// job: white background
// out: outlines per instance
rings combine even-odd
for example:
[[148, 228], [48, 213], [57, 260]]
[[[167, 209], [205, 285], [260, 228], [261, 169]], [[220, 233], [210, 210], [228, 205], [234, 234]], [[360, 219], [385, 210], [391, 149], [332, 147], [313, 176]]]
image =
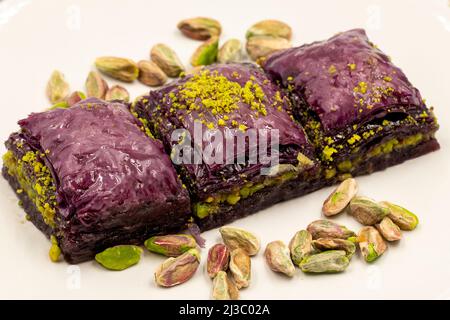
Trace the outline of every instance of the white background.
[[[186, 63], [199, 42], [184, 38], [176, 28], [177, 22], [184, 18], [202, 15], [217, 18], [223, 25], [222, 41], [232, 37], [244, 38], [245, 30], [255, 22], [268, 18], [280, 19], [290, 24], [294, 32], [293, 45], [324, 39], [338, 32], [357, 27], [366, 28], [371, 40], [392, 57], [431, 105], [435, 106], [441, 128], [437, 135], [442, 147], [439, 151], [372, 175], [358, 178], [361, 193], [379, 200], [389, 200], [403, 205], [419, 215], [420, 223], [416, 230], [405, 234], [400, 243], [390, 246], [385, 255], [373, 264], [367, 264], [357, 255], [343, 274], [311, 276], [298, 272], [292, 280], [269, 271], [261, 253], [252, 260], [253, 278], [250, 287], [240, 292], [243, 299], [332, 299], [450, 298], [450, 254], [449, 171], [450, 35], [450, 8], [448, 0], [418, 1], [235, 1], [169, 1], [60, 0], [56, 1], [4, 0], [0, 2], [0, 140], [5, 140], [10, 133], [18, 128], [16, 122], [30, 113], [45, 109], [49, 104], [45, 96], [45, 84], [52, 70], [58, 69], [64, 72], [73, 89], [84, 89], [84, 81], [96, 56], [111, 55], [128, 57], [136, 60], [147, 59], [152, 45], [161, 41], [172, 46]], [[53, 264], [48, 259], [49, 241], [28, 222], [24, 221], [24, 213], [17, 205], [17, 198], [4, 179], [0, 179], [0, 298], [78, 298], [209, 299], [211, 292], [211, 282], [204, 273], [204, 259], [195, 277], [183, 285], [168, 289], [157, 288], [153, 280], [154, 269], [163, 261], [163, 257], [146, 252], [139, 265], [121, 272], [106, 271], [92, 261], [71, 267], [64, 262]], [[295, 232], [321, 216], [321, 204], [332, 189], [328, 188], [304, 197], [280, 204], [233, 224], [259, 234], [263, 247], [272, 240], [288, 241]], [[357, 231], [361, 227], [345, 214], [334, 219]], [[219, 240], [218, 230], [203, 233], [209, 247]], [[149, 89], [136, 83], [127, 87], [134, 97]]]

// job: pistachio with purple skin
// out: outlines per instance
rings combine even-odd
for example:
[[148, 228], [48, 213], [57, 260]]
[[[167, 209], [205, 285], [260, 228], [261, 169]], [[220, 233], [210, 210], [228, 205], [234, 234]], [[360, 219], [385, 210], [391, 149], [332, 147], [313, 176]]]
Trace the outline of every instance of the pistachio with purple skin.
[[278, 37], [262, 36], [258, 36], [256, 37], [252, 37], [247, 40], [246, 47], [247, 52], [251, 58], [251, 59], [255, 61], [261, 58], [266, 57], [272, 53], [281, 50], [289, 48], [292, 46], [289, 40], [282, 38]]
[[179, 22], [177, 26], [180, 31], [187, 37], [197, 40], [207, 40], [213, 37], [218, 37], [221, 33], [221, 24], [216, 20], [211, 18], [203, 17], [192, 18], [183, 20]]
[[213, 299], [218, 300], [237, 300], [239, 297], [239, 291], [238, 289], [231, 279], [230, 279], [225, 271], [219, 271], [214, 278], [213, 283], [213, 291], [212, 295]]
[[387, 241], [397, 241], [401, 239], [402, 235], [402, 233], [398, 225], [397, 225], [388, 217], [384, 217], [382, 221], [378, 224], [376, 226], [377, 229], [381, 234]]
[[314, 252], [314, 248], [312, 245], [312, 235], [306, 230], [299, 230], [294, 236], [291, 240], [289, 244], [290, 253], [292, 261], [298, 266], [303, 259]]
[[355, 233], [344, 226], [328, 220], [317, 220], [313, 222], [308, 225], [307, 229], [311, 234], [313, 239], [326, 238], [333, 238], [346, 239], [350, 237], [355, 236]]
[[69, 107], [70, 107], [82, 100], [86, 99], [86, 95], [83, 92], [79, 91], [74, 91], [67, 99], [67, 103]]
[[235, 227], [225, 226], [218, 229], [226, 246], [231, 250], [239, 248], [243, 249], [247, 254], [247, 255], [251, 256], [255, 255], [259, 252], [260, 248], [260, 242], [258, 238], [252, 233], [246, 230]]
[[161, 70], [157, 64], [152, 61], [140, 60], [137, 65], [139, 69], [139, 75], [138, 80], [142, 83], [149, 86], [160, 86], [164, 84], [167, 80], [167, 75]]
[[115, 79], [120, 80], [126, 82], [132, 82], [137, 78], [139, 74], [139, 70], [137, 64], [132, 60], [126, 58], [106, 56], [104, 57], [100, 57], [95, 60], [95, 65], [98, 70], [103, 73]]
[[158, 268], [155, 273], [155, 281], [159, 286], [166, 287], [170, 287], [178, 285], [183, 283], [189, 280], [195, 273], [199, 266], [200, 262], [200, 252], [196, 249], [191, 249], [176, 258], [171, 257], [164, 261]]
[[196, 242], [194, 238], [190, 235], [184, 234], [176, 234], [172, 235], [154, 236], [145, 241], [144, 244], [147, 249], [152, 252], [158, 253], [167, 256], [174, 257], [178, 256], [191, 249], [196, 248]]
[[355, 246], [354, 242], [350, 241], [351, 240], [332, 238], [320, 238], [318, 239], [313, 241], [313, 243], [314, 247], [321, 251], [334, 250], [343, 250], [347, 253], [347, 257], [352, 257], [356, 250], [356, 246]]
[[92, 72], [89, 72], [88, 76], [85, 82], [87, 97], [94, 97], [100, 99], [104, 99], [106, 94], [108, 90], [108, 85], [107, 83], [100, 74], [101, 73], [94, 71], [90, 71]]
[[358, 235], [357, 240], [362, 255], [367, 262], [371, 262], [375, 260], [383, 254], [386, 250], [387, 246], [384, 240], [378, 230], [371, 226], [366, 226], [361, 229]]
[[380, 222], [383, 218], [389, 214], [389, 210], [388, 209], [369, 198], [360, 196], [358, 196], [353, 198], [350, 202], [349, 206], [350, 210], [350, 214], [360, 223], [367, 226], [372, 226]]
[[250, 282], [251, 276], [251, 262], [250, 258], [246, 252], [242, 248], [238, 248], [231, 251], [230, 256], [230, 260], [229, 267], [235, 283], [238, 289], [240, 289], [244, 287], [248, 287]]
[[210, 278], [214, 278], [220, 271], [226, 271], [228, 267], [230, 255], [230, 251], [225, 245], [221, 244], [217, 244], [209, 249], [207, 263], [207, 272]]
[[265, 250], [264, 255], [267, 263], [272, 271], [282, 273], [290, 277], [293, 277], [295, 273], [295, 267], [291, 259], [290, 254], [289, 248], [281, 241], [273, 241], [268, 244]]
[[352, 178], [348, 178], [343, 181], [330, 195], [325, 201], [322, 208], [322, 211], [325, 216], [332, 216], [337, 214], [343, 211], [354, 197], [355, 197], [358, 191], [358, 186], [356, 180]]
[[419, 221], [417, 216], [410, 211], [398, 205], [385, 201], [379, 203], [383, 206], [389, 210], [388, 216], [395, 224], [399, 226], [401, 230], [410, 231], [415, 229]]
[[119, 85], [115, 85], [108, 89], [108, 90], [105, 96], [105, 100], [108, 101], [117, 100], [121, 100], [127, 102], [129, 102], [130, 96], [128, 90], [123, 87]]
[[283, 22], [278, 20], [264, 20], [257, 23], [250, 27], [246, 33], [246, 38], [248, 39], [253, 37], [264, 36], [276, 37], [283, 38], [287, 40], [291, 40], [292, 34], [292, 30], [290, 26]]

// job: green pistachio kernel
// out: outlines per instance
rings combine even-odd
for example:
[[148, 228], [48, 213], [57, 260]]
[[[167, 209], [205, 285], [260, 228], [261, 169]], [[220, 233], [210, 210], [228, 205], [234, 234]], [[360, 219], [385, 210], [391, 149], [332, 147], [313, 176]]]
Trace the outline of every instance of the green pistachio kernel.
[[141, 255], [143, 251], [140, 247], [133, 245], [118, 245], [107, 249], [102, 252], [96, 254], [95, 259], [97, 262], [107, 269], [120, 271], [138, 263], [140, 260]]

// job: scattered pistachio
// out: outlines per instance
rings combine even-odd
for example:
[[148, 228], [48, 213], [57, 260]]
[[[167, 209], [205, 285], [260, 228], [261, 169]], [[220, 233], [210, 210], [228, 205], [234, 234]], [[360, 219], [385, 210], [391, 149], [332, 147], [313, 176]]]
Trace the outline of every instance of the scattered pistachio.
[[200, 262], [200, 252], [196, 249], [190, 249], [181, 255], [175, 258], [171, 257], [164, 261], [158, 268], [155, 273], [155, 281], [159, 286], [166, 287], [171, 287], [185, 282], [191, 278], [195, 273], [199, 266]]
[[283, 38], [270, 37], [266, 36], [261, 36], [259, 37], [252, 37], [247, 40], [246, 47], [247, 52], [252, 60], [257, 60], [263, 57], [266, 57], [272, 53], [280, 50], [292, 47], [290, 41]]
[[219, 49], [217, 58], [218, 62], [222, 63], [237, 62], [241, 60], [242, 58], [242, 46], [241, 42], [237, 39], [230, 39], [223, 44], [220, 49]]
[[185, 69], [182, 63], [177, 55], [171, 48], [164, 44], [159, 43], [152, 47], [150, 54], [151, 59], [155, 64], [159, 66], [162, 71], [169, 77], [178, 77]]
[[196, 242], [194, 238], [190, 235], [184, 234], [176, 234], [172, 235], [154, 236], [145, 241], [144, 244], [147, 249], [152, 252], [161, 254], [166, 256], [173, 257], [179, 256], [188, 250], [196, 248]]
[[95, 260], [104, 267], [111, 270], [123, 270], [133, 265], [137, 264], [140, 260], [141, 255], [143, 250], [139, 247], [134, 245], [116, 245], [118, 246], [111, 247], [95, 255]]
[[64, 101], [69, 93], [69, 85], [66, 81], [64, 75], [60, 71], [56, 70], [51, 74], [49, 81], [48, 80], [46, 93], [49, 99], [53, 104]]
[[371, 226], [367, 226], [362, 228], [358, 235], [357, 239], [361, 253], [364, 258], [367, 262], [371, 262], [375, 260], [385, 252], [387, 248], [386, 244], [378, 230]]
[[239, 293], [238, 289], [228, 276], [226, 272], [220, 270], [214, 278], [213, 283], [213, 291], [212, 295], [214, 300], [237, 300], [239, 297]]
[[218, 50], [218, 37], [213, 37], [198, 47], [192, 56], [190, 61], [192, 66], [209, 65], [215, 62], [217, 58]]
[[385, 216], [389, 214], [389, 210], [384, 207], [376, 202], [369, 198], [360, 196], [355, 196], [350, 202], [349, 206], [350, 210], [350, 214], [359, 222], [364, 225], [374, 225], [382, 220]]
[[347, 253], [347, 257], [352, 257], [356, 250], [356, 248], [355, 243], [349, 240], [333, 238], [320, 238], [318, 239], [313, 241], [313, 243], [314, 247], [321, 251], [334, 250], [343, 250]]
[[410, 231], [415, 229], [419, 221], [417, 216], [408, 210], [402, 207], [392, 203], [385, 201], [379, 203], [390, 211], [389, 212], [388, 217], [397, 225], [399, 226], [401, 230]]
[[331, 221], [321, 219], [323, 220], [317, 220], [313, 222], [308, 225], [307, 229], [311, 234], [313, 239], [326, 238], [333, 238], [346, 239], [350, 237], [355, 236], [355, 233], [344, 226]]
[[348, 178], [341, 183], [330, 195], [325, 201], [323, 205], [322, 211], [325, 216], [332, 216], [337, 214], [343, 211], [350, 202], [356, 195], [358, 190], [358, 186], [356, 180], [352, 178]]
[[139, 71], [139, 75], [138, 80], [142, 83], [149, 86], [160, 86], [164, 84], [167, 80], [167, 75], [152, 61], [148, 61], [142, 60], [138, 62]]
[[243, 229], [235, 227], [224, 226], [219, 229], [219, 231], [225, 244], [231, 250], [239, 248], [243, 249], [247, 254], [247, 255], [252, 256], [257, 254], [260, 248], [260, 242], [258, 238], [252, 233]]
[[303, 258], [313, 253], [314, 249], [312, 245], [312, 237], [310, 233], [306, 230], [299, 230], [294, 236], [289, 243], [289, 247], [292, 261], [297, 265], [299, 265]]
[[51, 246], [49, 252], [49, 257], [52, 262], [58, 262], [61, 254], [61, 250], [58, 244], [56, 237], [53, 235], [52, 234], [50, 238], [51, 242]]
[[264, 20], [257, 23], [250, 27], [246, 33], [246, 38], [249, 39], [253, 37], [262, 36], [268, 36], [276, 38], [283, 38], [287, 40], [291, 40], [292, 34], [292, 30], [290, 26], [283, 22], [276, 20]]
[[105, 96], [105, 100], [108, 101], [117, 100], [121, 100], [127, 102], [129, 102], [130, 96], [128, 91], [123, 87], [119, 85], [115, 85], [108, 89], [108, 90]]
[[350, 261], [346, 255], [346, 252], [342, 250], [331, 250], [327, 251], [305, 257], [302, 261], [299, 266], [303, 272], [312, 273], [330, 273], [341, 272], [345, 270], [349, 264]]
[[67, 99], [67, 103], [69, 107], [71, 107], [75, 104], [82, 100], [86, 99], [86, 95], [83, 92], [79, 91], [74, 91]]
[[398, 225], [397, 225], [388, 217], [384, 217], [382, 221], [378, 224], [376, 226], [377, 229], [381, 234], [387, 241], [396, 241], [401, 239], [402, 235], [401, 231]]
[[210, 278], [214, 278], [218, 272], [222, 271], [226, 271], [228, 267], [230, 255], [230, 251], [225, 245], [221, 244], [216, 244], [211, 247], [208, 253], [207, 268], [207, 272]]
[[207, 40], [213, 37], [218, 37], [221, 33], [221, 24], [217, 20], [205, 17], [195, 17], [197, 18], [186, 19], [179, 22], [177, 26], [180, 31], [187, 37], [197, 40]]
[[89, 72], [88, 76], [85, 82], [86, 92], [88, 97], [95, 97], [100, 99], [104, 99], [106, 94], [108, 90], [108, 85], [107, 83], [100, 74], [101, 73], [94, 71], [90, 71], [92, 72]]
[[250, 258], [246, 252], [242, 248], [238, 248], [231, 251], [230, 256], [230, 261], [229, 266], [232, 276], [233, 274], [234, 281], [238, 289], [240, 289], [244, 287], [248, 287], [251, 277], [251, 262]]
[[126, 82], [131, 82], [135, 80], [139, 75], [139, 71], [138, 67], [135, 62], [129, 59], [117, 57], [106, 56], [104, 57], [100, 57], [96, 59], [95, 64], [98, 70], [107, 75], [115, 79], [120, 80]]
[[273, 241], [268, 244], [264, 254], [268, 265], [273, 271], [277, 272], [282, 273], [290, 277], [293, 277], [295, 273], [295, 267], [290, 257], [290, 252], [288, 247], [281, 241]]

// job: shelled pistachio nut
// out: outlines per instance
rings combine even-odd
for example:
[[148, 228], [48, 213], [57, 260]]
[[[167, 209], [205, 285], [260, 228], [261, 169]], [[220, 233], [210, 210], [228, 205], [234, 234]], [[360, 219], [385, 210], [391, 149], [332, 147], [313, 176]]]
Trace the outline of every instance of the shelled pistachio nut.
[[303, 259], [299, 266], [302, 271], [308, 273], [332, 273], [341, 272], [345, 270], [349, 264], [350, 261], [347, 256], [345, 250], [331, 250], [311, 255]]
[[333, 238], [320, 238], [318, 239], [313, 241], [313, 243], [314, 247], [321, 251], [334, 250], [344, 250], [346, 253], [348, 257], [352, 257], [356, 250], [356, 248], [355, 243], [349, 240]]
[[233, 277], [235, 283], [238, 289], [240, 289], [244, 287], [248, 287], [250, 282], [251, 276], [251, 262], [250, 258], [246, 252], [242, 248], [238, 248], [231, 251], [230, 255], [230, 259], [229, 268]]
[[380, 222], [383, 218], [389, 214], [389, 210], [368, 197], [356, 196], [350, 202], [349, 206], [350, 210], [350, 214], [360, 223], [367, 226], [371, 226], [376, 224]]
[[218, 48], [218, 43], [219, 37], [211, 37], [211, 38], [199, 46], [195, 51], [191, 57], [190, 61], [192, 66], [196, 67], [197, 66], [205, 65], [209, 65], [213, 63], [217, 60]]
[[155, 273], [155, 281], [159, 286], [166, 287], [170, 287], [181, 284], [189, 280], [195, 273], [199, 266], [200, 262], [200, 252], [196, 249], [190, 249], [181, 255], [175, 258], [171, 257], [164, 261], [158, 268]]
[[89, 72], [88, 76], [85, 82], [86, 92], [88, 97], [93, 97], [101, 99], [104, 99], [106, 94], [108, 90], [108, 85], [107, 83], [100, 74], [101, 73], [94, 71], [90, 71], [92, 72]]
[[361, 229], [358, 235], [357, 239], [361, 253], [364, 258], [367, 262], [371, 262], [375, 260], [383, 254], [386, 250], [387, 246], [381, 235], [378, 230], [371, 226], [366, 226]]
[[260, 248], [260, 242], [258, 238], [252, 233], [246, 230], [235, 227], [225, 226], [218, 229], [226, 246], [231, 250], [239, 248], [243, 249], [247, 254], [247, 255], [251, 256], [255, 255], [259, 252]]
[[358, 191], [358, 186], [356, 180], [352, 178], [348, 178], [341, 183], [330, 195], [325, 201], [322, 208], [322, 211], [325, 216], [333, 216], [343, 211], [354, 197], [355, 197]]
[[138, 80], [142, 83], [149, 86], [161, 86], [167, 81], [167, 77], [165, 73], [152, 61], [142, 60], [138, 62], [139, 74]]
[[214, 278], [218, 272], [227, 270], [229, 262], [230, 254], [229, 248], [222, 244], [216, 244], [210, 248], [208, 252], [207, 267], [207, 272], [210, 278]]
[[69, 85], [65, 79], [64, 75], [60, 71], [56, 70], [52, 72], [52, 73], [48, 81], [46, 90], [47, 96], [53, 105], [54, 104], [64, 101], [69, 93]]
[[277, 37], [261, 36], [258, 37], [252, 37], [247, 40], [246, 47], [247, 52], [252, 60], [256, 61], [260, 58], [265, 57], [277, 51], [289, 48], [292, 46], [289, 40], [282, 38]]
[[121, 100], [127, 102], [129, 102], [130, 98], [129, 92], [123, 87], [119, 85], [115, 85], [108, 89], [108, 90], [105, 96], [105, 100], [109, 101], [116, 100]]
[[196, 242], [194, 238], [190, 235], [184, 234], [175, 234], [169, 235], [155, 236], [151, 237], [144, 242], [145, 247], [150, 251], [156, 253], [171, 257], [175, 257], [179, 256], [188, 250], [196, 248]]
[[242, 45], [239, 39], [229, 39], [221, 46], [218, 52], [217, 61], [221, 63], [238, 62], [242, 59]]
[[225, 271], [219, 271], [214, 278], [213, 283], [213, 290], [212, 295], [213, 299], [218, 300], [235, 300], [239, 299], [239, 293], [238, 289], [231, 279], [230, 279]]
[[86, 95], [83, 92], [79, 91], [74, 91], [72, 94], [71, 93], [67, 99], [67, 103], [69, 107], [70, 107], [82, 100], [86, 99]]
[[164, 44], [160, 43], [153, 46], [150, 53], [151, 60], [169, 77], [178, 77], [182, 71], [186, 71], [181, 61], [173, 49]]
[[203, 17], [192, 18], [183, 20], [178, 23], [177, 27], [186, 37], [197, 40], [207, 40], [213, 37], [218, 37], [221, 33], [221, 24], [216, 20], [211, 18]]
[[291, 240], [289, 244], [290, 253], [292, 261], [298, 266], [303, 259], [310, 254], [314, 253], [314, 249], [312, 245], [312, 237], [310, 233], [306, 230], [299, 230], [294, 236]]
[[247, 30], [246, 35], [247, 39], [254, 37], [261, 36], [268, 36], [276, 38], [283, 38], [287, 40], [291, 40], [292, 36], [292, 30], [290, 26], [283, 22], [278, 20], [263, 20], [253, 25]]
[[397, 241], [401, 239], [402, 235], [402, 233], [399, 226], [394, 223], [389, 217], [384, 217], [382, 221], [378, 224], [376, 226], [377, 229], [381, 234], [387, 241]]
[[289, 248], [281, 241], [273, 241], [268, 244], [265, 250], [264, 255], [267, 263], [272, 271], [282, 273], [290, 277], [293, 277], [295, 273], [295, 267], [291, 259], [290, 254]]
[[317, 220], [313, 222], [308, 225], [307, 229], [311, 234], [313, 239], [326, 238], [333, 238], [346, 239], [350, 237], [355, 236], [355, 233], [344, 226], [328, 220], [320, 219], [322, 220]]
[[132, 82], [137, 78], [139, 74], [139, 70], [137, 64], [132, 60], [126, 58], [107, 56], [103, 56], [105, 57], [100, 57], [95, 60], [95, 65], [98, 70], [103, 73], [115, 79], [120, 80], [126, 82]]
[[95, 260], [104, 267], [108, 269], [118, 271], [123, 270], [131, 266], [136, 264], [140, 261], [141, 255], [143, 251], [140, 247], [133, 245], [116, 245], [118, 246], [111, 247], [95, 255]]
[[410, 231], [415, 229], [419, 221], [417, 216], [410, 211], [402, 207], [387, 201], [384, 201], [379, 203], [389, 210], [388, 216], [395, 224], [399, 226], [401, 230]]

